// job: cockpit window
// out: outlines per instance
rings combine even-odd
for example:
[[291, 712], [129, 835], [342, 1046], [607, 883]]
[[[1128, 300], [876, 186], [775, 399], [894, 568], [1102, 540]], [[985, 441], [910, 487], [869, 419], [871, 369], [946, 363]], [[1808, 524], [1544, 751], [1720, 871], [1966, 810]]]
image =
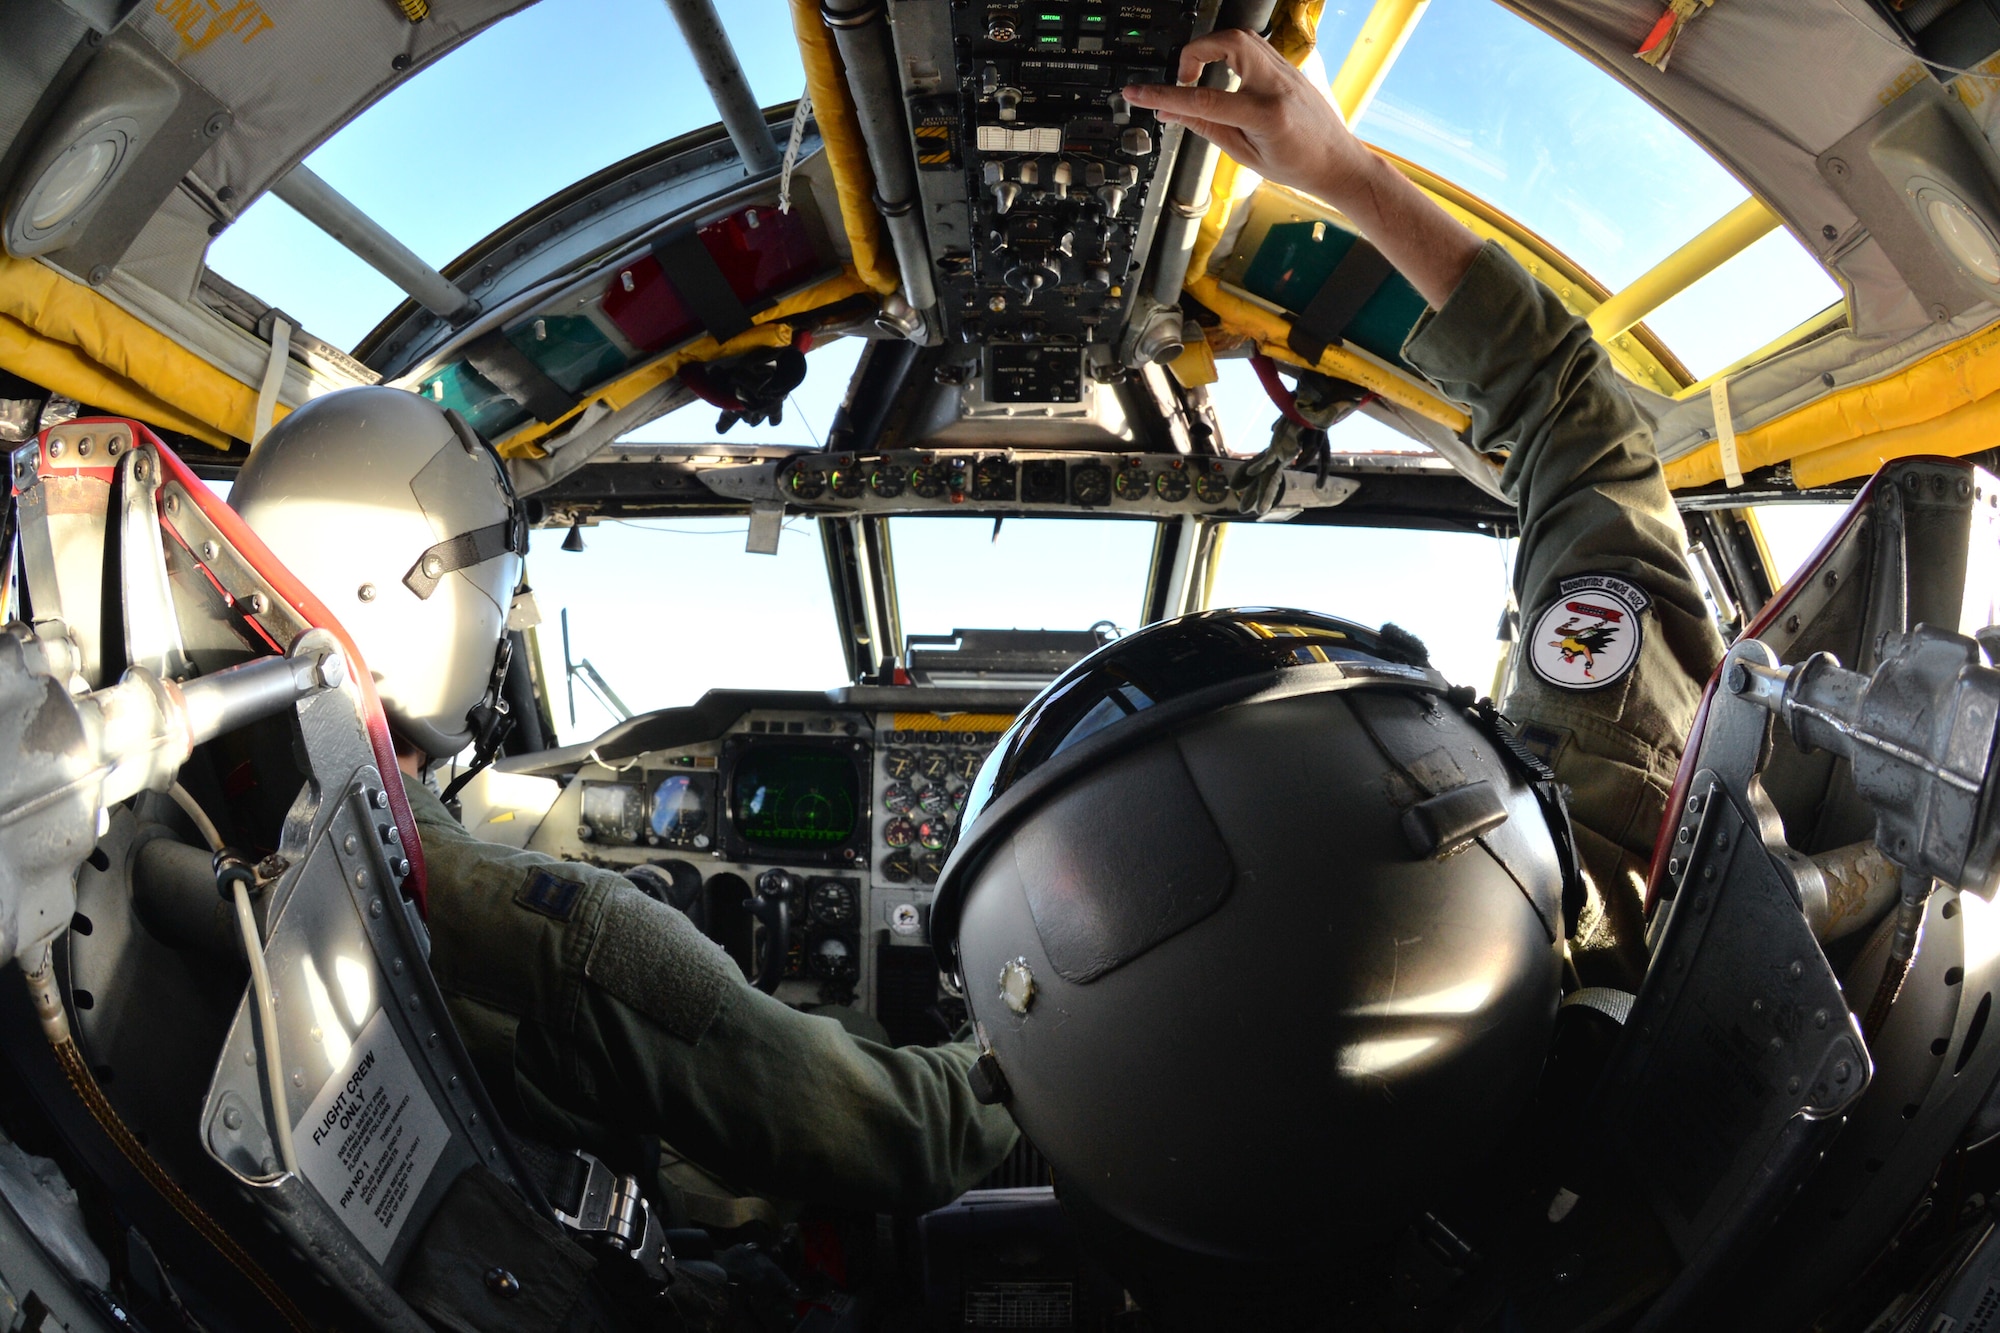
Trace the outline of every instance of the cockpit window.
[[[583, 530], [584, 553], [565, 552], [561, 530], [538, 530], [532, 536], [527, 573], [542, 620], [535, 634], [560, 744], [591, 739], [620, 719], [607, 691], [633, 713], [691, 704], [712, 688], [825, 690], [847, 683], [817, 523], [796, 517], [785, 524], [776, 556], [746, 553], [746, 519], [690, 517], [656, 521], [609, 521]], [[571, 673], [565, 672], [563, 612], [567, 610]]]
[[1275, 606], [1320, 612], [1374, 627], [1390, 621], [1422, 638], [1436, 668], [1449, 680], [1486, 694], [1492, 690], [1503, 645], [1497, 640], [1501, 617], [1507, 607], [1513, 543], [1477, 534], [1414, 530], [1235, 522], [1224, 525], [1208, 607]]
[[[1653, 107], [1559, 41], [1490, 0], [1434, 0], [1355, 127], [1362, 138], [1444, 177], [1535, 230], [1614, 292], [1648, 270], [1746, 198], [1745, 188], [1708, 153]], [[1782, 227], [1646, 318], [1649, 326], [1698, 378], [1753, 351], [1840, 299], [1839, 288]], [[1329, 71], [1336, 70], [1372, 7], [1364, 0], [1343, 0], [1328, 7], [1320, 29], [1319, 56]]]
[[1780, 585], [1790, 580], [1849, 509], [1847, 504], [1795, 503], [1756, 506], [1753, 511], [1764, 548], [1768, 555], [1773, 582]]
[[991, 518], [898, 517], [888, 520], [904, 635], [943, 635], [960, 628], [1082, 630], [1104, 621], [1128, 630], [1139, 625], [1156, 526], [1148, 521], [1101, 519], [1004, 519], [997, 528]]
[[[408, 79], [329, 138], [305, 163], [431, 265], [440, 266], [553, 193], [638, 151], [716, 122], [717, 114], [668, 7], [643, 0], [542, 0], [488, 28]], [[350, 349], [404, 298], [401, 291], [270, 193], [257, 201], [211, 247], [207, 263], [222, 276], [282, 308], [313, 334]], [[779, 3], [716, 5], [756, 97], [767, 107], [799, 97], [805, 80], [787, 9]], [[579, 77], [551, 77], [566, 69]]]

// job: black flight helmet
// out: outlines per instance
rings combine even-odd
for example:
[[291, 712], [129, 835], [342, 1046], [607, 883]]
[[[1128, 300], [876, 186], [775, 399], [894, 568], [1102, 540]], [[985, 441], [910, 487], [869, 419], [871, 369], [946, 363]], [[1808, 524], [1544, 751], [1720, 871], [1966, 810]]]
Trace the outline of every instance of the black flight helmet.
[[1547, 769], [1434, 670], [1414, 637], [1297, 610], [1254, 608], [1200, 612], [1122, 638], [1077, 663], [1034, 701], [991, 753], [971, 790], [958, 841], [938, 881], [931, 932], [940, 965], [963, 986], [985, 1052], [973, 1078], [983, 1098], [1004, 1101], [1064, 1186], [1128, 1227], [1182, 1249], [1228, 1258], [1261, 1258], [1314, 1237], [1380, 1238], [1419, 1211], [1427, 1194], [1482, 1163], [1524, 1112], [1540, 1073], [1559, 1001], [1564, 890], [1577, 891], [1568, 824]]

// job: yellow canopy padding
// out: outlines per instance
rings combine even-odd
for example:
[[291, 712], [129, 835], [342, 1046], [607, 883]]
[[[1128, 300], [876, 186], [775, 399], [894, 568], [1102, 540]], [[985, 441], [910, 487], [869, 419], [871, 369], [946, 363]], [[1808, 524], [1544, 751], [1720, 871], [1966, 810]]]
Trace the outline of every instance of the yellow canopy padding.
[[541, 458], [548, 454], [539, 441], [578, 417], [593, 401], [617, 412], [644, 394], [673, 378], [685, 364], [712, 360], [757, 348], [791, 344], [793, 331], [787, 317], [853, 296], [872, 292], [871, 286], [850, 270], [793, 294], [769, 309], [753, 315], [754, 327], [722, 344], [706, 335], [591, 392], [588, 398], [553, 423], [530, 422], [495, 443], [496, 450], [504, 458]]
[[[1470, 425], [1469, 415], [1439, 396], [1418, 387], [1409, 380], [1339, 346], [1329, 345], [1316, 364], [1308, 368], [1355, 383], [1393, 404], [1411, 410], [1458, 433]], [[1258, 305], [1230, 294], [1213, 275], [1205, 275], [1187, 285], [1187, 290], [1220, 317], [1226, 327], [1251, 336], [1266, 355], [1293, 365], [1307, 365], [1289, 346], [1290, 322]]]
[[[0, 367], [63, 395], [165, 428], [190, 434], [222, 449], [251, 436], [258, 392], [216, 368], [101, 295], [38, 262], [0, 255]], [[280, 417], [289, 410], [280, 404], [276, 410]]]
[[855, 271], [871, 290], [884, 295], [896, 292], [900, 285], [896, 261], [883, 240], [874, 198], [874, 180], [839, 52], [823, 20], [818, 0], [791, 0], [791, 10], [795, 32], [807, 79], [808, 92], [835, 184], [840, 216], [851, 248]]
[[[1220, 378], [1212, 348], [1204, 336], [1190, 337], [1177, 357], [1168, 363], [1168, 369], [1183, 387], [1191, 388], [1215, 383]], [[1198, 327], [1191, 332], [1201, 333]]]
[[[1899, 373], [1834, 392], [1737, 437], [1738, 460], [1744, 472], [1791, 459], [1797, 485], [1816, 485], [1872, 471], [1878, 464], [1865, 461], [1885, 448], [1884, 459], [1922, 453], [1961, 454], [1992, 446], [1991, 435], [1978, 443], [1964, 443], [1969, 421], [1978, 419], [1965, 411], [2000, 392], [2000, 325], [1994, 325], [1936, 351]], [[1711, 443], [1665, 466], [1669, 486], [1683, 488], [1712, 483], [1723, 476], [1718, 444]]]

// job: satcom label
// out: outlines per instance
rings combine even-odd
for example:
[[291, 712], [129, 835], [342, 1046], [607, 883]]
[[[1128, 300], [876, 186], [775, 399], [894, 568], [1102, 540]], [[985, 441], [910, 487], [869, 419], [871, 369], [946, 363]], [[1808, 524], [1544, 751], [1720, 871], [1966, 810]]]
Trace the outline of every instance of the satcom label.
[[378, 1263], [385, 1261], [415, 1201], [439, 1160], [449, 1133], [382, 1009], [377, 1011], [356, 1039], [345, 1063], [328, 1081], [293, 1131], [301, 1172]]

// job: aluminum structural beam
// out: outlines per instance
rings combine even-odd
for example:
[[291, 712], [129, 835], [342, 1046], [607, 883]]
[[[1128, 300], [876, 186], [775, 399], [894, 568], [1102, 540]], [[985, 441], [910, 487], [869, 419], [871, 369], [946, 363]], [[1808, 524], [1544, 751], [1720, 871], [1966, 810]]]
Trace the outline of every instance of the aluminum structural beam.
[[1595, 338], [1605, 343], [1630, 329], [1663, 304], [1734, 257], [1778, 226], [1779, 219], [1753, 195], [1593, 310], [1587, 318]]
[[1331, 84], [1333, 97], [1348, 125], [1352, 127], [1368, 107], [1431, 0], [1377, 0]]
[[712, 0], [666, 0], [707, 86], [722, 122], [749, 175], [760, 175], [777, 170], [781, 159], [761, 108], [751, 90]]
[[473, 298], [397, 240], [392, 234], [305, 166], [299, 165], [271, 187], [276, 195], [422, 305], [449, 321], [460, 322], [479, 312], [479, 305]]

